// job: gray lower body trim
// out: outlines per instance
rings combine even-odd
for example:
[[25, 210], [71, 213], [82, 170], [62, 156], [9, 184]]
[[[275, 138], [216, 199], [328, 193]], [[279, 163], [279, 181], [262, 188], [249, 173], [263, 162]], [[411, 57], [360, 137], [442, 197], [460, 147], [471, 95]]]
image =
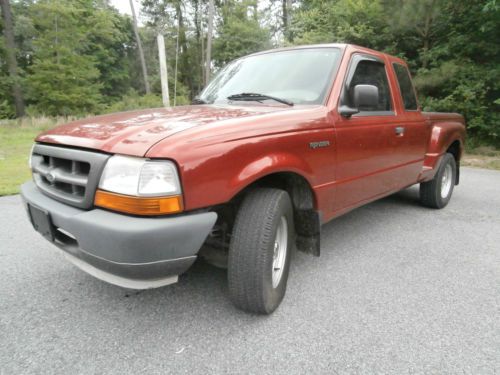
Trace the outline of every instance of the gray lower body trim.
[[117, 285], [139, 288], [149, 288], [169, 284], [180, 274], [186, 271], [196, 259], [198, 252], [216, 221], [218, 215], [213, 212], [181, 215], [173, 217], [144, 218], [128, 216], [99, 209], [87, 211], [61, 203], [43, 194], [32, 181], [21, 186], [21, 195], [26, 203], [48, 212], [50, 219], [56, 230], [54, 244], [70, 256], [70, 260], [80, 268], [94, 276]]
[[125, 288], [142, 290], [161, 287], [178, 282], [178, 275], [172, 276], [162, 277], [155, 279], [150, 278], [143, 280], [126, 278], [121, 276], [117, 276], [115, 273], [107, 272], [90, 264], [83, 261], [79, 258], [64, 251], [61, 251], [68, 261], [85, 272], [103, 281]]

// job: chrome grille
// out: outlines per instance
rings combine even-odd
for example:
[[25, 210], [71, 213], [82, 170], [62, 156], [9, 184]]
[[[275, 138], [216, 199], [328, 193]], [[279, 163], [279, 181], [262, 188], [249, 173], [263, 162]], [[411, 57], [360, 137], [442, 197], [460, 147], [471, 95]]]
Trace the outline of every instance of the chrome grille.
[[90, 208], [92, 205], [100, 176], [106, 161], [111, 156], [103, 153], [85, 151], [64, 147], [39, 144], [35, 144], [33, 150], [31, 157], [31, 163], [34, 181], [41, 190], [46, 194], [58, 200], [80, 208]]

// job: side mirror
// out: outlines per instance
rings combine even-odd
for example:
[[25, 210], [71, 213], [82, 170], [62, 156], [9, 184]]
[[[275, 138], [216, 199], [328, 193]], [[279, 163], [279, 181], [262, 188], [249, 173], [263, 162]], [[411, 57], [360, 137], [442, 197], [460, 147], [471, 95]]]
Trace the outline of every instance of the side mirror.
[[355, 86], [353, 92], [353, 96], [352, 103], [354, 107], [351, 107], [347, 105], [343, 105], [339, 108], [339, 112], [341, 116], [348, 118], [352, 117], [351, 116], [360, 112], [360, 108], [371, 107], [377, 107], [379, 103], [379, 94], [378, 87], [371, 85], [360, 84]]
[[377, 86], [361, 84], [354, 87], [353, 96], [353, 104], [355, 108], [372, 107], [376, 107], [379, 103], [379, 91]]

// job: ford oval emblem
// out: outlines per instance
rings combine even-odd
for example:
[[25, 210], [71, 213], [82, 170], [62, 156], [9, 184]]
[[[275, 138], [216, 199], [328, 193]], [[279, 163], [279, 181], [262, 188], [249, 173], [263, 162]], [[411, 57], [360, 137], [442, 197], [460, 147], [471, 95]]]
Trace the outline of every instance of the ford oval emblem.
[[50, 172], [45, 176], [47, 180], [51, 183], [55, 181], [56, 177], [54, 173], [52, 172]]

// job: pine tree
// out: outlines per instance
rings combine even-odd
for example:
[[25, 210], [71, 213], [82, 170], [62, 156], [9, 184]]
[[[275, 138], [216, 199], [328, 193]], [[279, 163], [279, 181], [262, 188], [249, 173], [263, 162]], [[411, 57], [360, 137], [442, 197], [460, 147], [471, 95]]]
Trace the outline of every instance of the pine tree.
[[50, 115], [60, 115], [94, 113], [98, 111], [103, 100], [100, 92], [102, 85], [99, 81], [100, 73], [97, 67], [97, 58], [89, 53], [92, 48], [88, 35], [88, 28], [85, 21], [89, 15], [89, 9], [78, 3], [68, 0], [60, 0], [56, 2], [45, 0], [41, 0], [33, 5], [31, 9], [35, 27], [39, 35], [33, 42], [35, 54], [33, 64], [29, 69], [30, 75], [28, 76], [29, 98], [35, 105], [38, 111]]
[[2, 12], [3, 22], [3, 30], [5, 38], [5, 52], [7, 59], [9, 77], [12, 85], [12, 92], [14, 99], [17, 118], [24, 115], [24, 100], [19, 81], [18, 72], [18, 67], [16, 57], [16, 48], [14, 40], [14, 36], [12, 16], [10, 4], [9, 0], [0, 0], [0, 7]]

